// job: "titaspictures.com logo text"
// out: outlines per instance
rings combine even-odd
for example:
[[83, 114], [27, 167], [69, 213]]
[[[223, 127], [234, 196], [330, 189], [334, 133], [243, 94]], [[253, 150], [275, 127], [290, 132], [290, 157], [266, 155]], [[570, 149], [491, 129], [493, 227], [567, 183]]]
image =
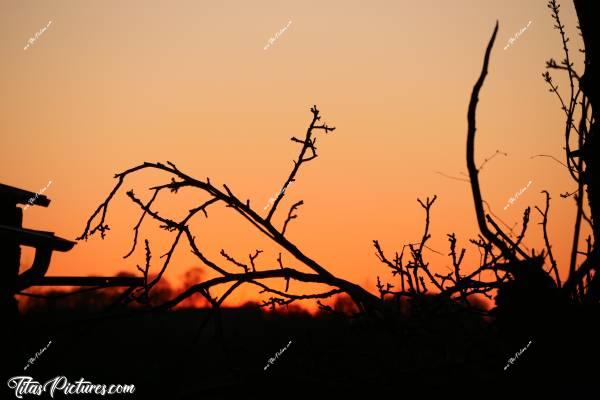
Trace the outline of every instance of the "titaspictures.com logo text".
[[7, 383], [10, 389], [14, 389], [16, 398], [22, 399], [27, 395], [31, 395], [40, 396], [44, 393], [48, 393], [52, 399], [56, 393], [61, 392], [66, 395], [91, 394], [103, 395], [124, 394], [133, 394], [135, 391], [135, 385], [131, 384], [112, 384], [108, 385], [104, 384], [94, 384], [81, 378], [73, 383], [69, 382], [65, 376], [58, 376], [43, 383], [36, 381], [31, 376], [17, 376], [9, 379]]

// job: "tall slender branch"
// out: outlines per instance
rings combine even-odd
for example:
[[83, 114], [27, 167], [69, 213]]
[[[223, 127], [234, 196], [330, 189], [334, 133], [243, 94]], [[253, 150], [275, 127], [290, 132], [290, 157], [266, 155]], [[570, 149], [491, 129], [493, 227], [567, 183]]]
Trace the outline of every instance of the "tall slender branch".
[[468, 122], [467, 145], [467, 167], [470, 179], [478, 225], [482, 235], [500, 249], [505, 257], [512, 260], [516, 260], [514, 253], [510, 250], [506, 244], [490, 231], [487, 225], [485, 212], [484, 212], [480, 186], [478, 178], [479, 171], [476, 165], [474, 155], [476, 124], [476, 113], [478, 98], [480, 92], [488, 72], [489, 59], [498, 30], [498, 23], [497, 21], [494, 30], [485, 52], [483, 64], [481, 72], [472, 92], [468, 109], [468, 114], [467, 118]]
[[[317, 123], [321, 118], [316, 105], [309, 110], [313, 113], [313, 118], [307, 130], [304, 141], [293, 137], [290, 139], [293, 141], [302, 144], [302, 147], [296, 161], [294, 161], [294, 166], [283, 186], [284, 189], [292, 182], [293, 182], [302, 164], [312, 160], [317, 157], [316, 148], [315, 146], [316, 138], [313, 138], [313, 130], [322, 130], [327, 133], [335, 130], [335, 127], [330, 127], [325, 124], [317, 125]], [[281, 190], [277, 196], [266, 218], [266, 221], [270, 221], [278, 206], [285, 194], [285, 190]], [[306, 152], [310, 150], [312, 152], [311, 156], [306, 157]]]

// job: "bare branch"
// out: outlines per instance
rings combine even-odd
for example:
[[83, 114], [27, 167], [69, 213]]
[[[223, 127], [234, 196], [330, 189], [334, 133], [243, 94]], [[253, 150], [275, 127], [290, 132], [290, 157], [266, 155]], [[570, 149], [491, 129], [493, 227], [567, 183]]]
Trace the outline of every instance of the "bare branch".
[[257, 249], [254, 255], [250, 254], [249, 255], [249, 259], [252, 267], [252, 271], [256, 271], [254, 260], [264, 251]]
[[543, 212], [540, 208], [536, 206], [537, 211], [541, 214], [543, 218], [542, 222], [538, 223], [543, 226], [542, 227], [545, 245], [547, 250], [547, 253], [551, 263], [551, 270], [554, 271], [556, 283], [559, 288], [561, 287], [561, 282], [558, 269], [557, 264], [552, 252], [552, 247], [550, 243], [547, 230], [548, 218], [548, 214], [550, 206], [550, 195], [548, 191], [544, 190], [540, 193], [544, 193], [546, 198], [546, 206]]
[[506, 244], [490, 231], [486, 223], [486, 217], [484, 212], [480, 187], [478, 177], [479, 172], [474, 161], [474, 149], [476, 126], [476, 110], [480, 91], [487, 75], [489, 60], [498, 29], [498, 23], [497, 21], [494, 30], [486, 49], [481, 73], [473, 89], [468, 110], [467, 156], [467, 166], [471, 183], [476, 214], [479, 228], [484, 237], [485, 237], [502, 251], [505, 257], [516, 260], [515, 256], [510, 250]]
[[[311, 109], [313, 116], [313, 118], [308, 129], [304, 141], [300, 140], [294, 137], [290, 140], [299, 143], [303, 145], [299, 153], [297, 161], [294, 161], [294, 166], [283, 186], [284, 189], [287, 185], [294, 181], [297, 174], [302, 164], [311, 160], [317, 157], [315, 145], [316, 139], [312, 137], [314, 130], [318, 129], [323, 130], [325, 133], [332, 132], [336, 127], [330, 127], [325, 124], [321, 125], [315, 125], [320, 119], [319, 111], [315, 105]], [[284, 191], [280, 191], [271, 208], [265, 220], [269, 222], [276, 210], [278, 205], [285, 193]], [[312, 152], [312, 156], [306, 157], [304, 156], [309, 149]]]
[[241, 263], [237, 261], [232, 257], [227, 254], [222, 248], [220, 254], [228, 261], [239, 267], [240, 267], [245, 271], [243, 272], [248, 272], [249, 270], [248, 266], [245, 264]]
[[297, 218], [297, 215], [292, 213], [296, 210], [302, 205], [304, 204], [302, 200], [300, 200], [291, 206], [287, 217], [284, 223], [282, 230], [282, 235], [285, 235], [285, 233], [288, 223], [293, 219]]

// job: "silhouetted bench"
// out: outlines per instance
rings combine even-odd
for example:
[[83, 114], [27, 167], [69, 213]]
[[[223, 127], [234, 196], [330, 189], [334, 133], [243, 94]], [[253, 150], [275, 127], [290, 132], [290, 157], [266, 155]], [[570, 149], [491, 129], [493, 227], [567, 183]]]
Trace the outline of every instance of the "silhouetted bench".
[[[72, 249], [76, 243], [72, 241], [58, 237], [53, 232], [28, 229], [22, 227], [23, 210], [17, 205], [22, 204], [36, 205], [47, 207], [51, 201], [45, 196], [6, 185], [0, 183], [0, 286], [4, 298], [9, 297], [31, 286], [58, 286], [139, 287], [144, 285], [144, 279], [136, 277], [88, 277], [66, 276], [46, 276], [53, 251], [66, 252]], [[19, 274], [20, 258], [20, 245], [35, 248], [35, 257], [32, 266], [24, 272]]]

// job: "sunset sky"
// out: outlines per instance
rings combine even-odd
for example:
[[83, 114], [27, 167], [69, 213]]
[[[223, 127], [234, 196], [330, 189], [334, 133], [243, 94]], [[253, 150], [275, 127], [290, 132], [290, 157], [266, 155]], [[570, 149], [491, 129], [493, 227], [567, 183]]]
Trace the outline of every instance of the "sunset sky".
[[[44, 193], [52, 202], [48, 208], [32, 207], [24, 211], [24, 227], [47, 230], [72, 240], [81, 234], [89, 216], [115, 185], [114, 174], [142, 162], [171, 161], [188, 174], [221, 185], [225, 182], [242, 200], [248, 198], [259, 212], [280, 189], [300, 148], [289, 137], [302, 137], [311, 118], [310, 107], [316, 103], [326, 123], [337, 128], [331, 135], [318, 134], [319, 158], [305, 165], [275, 218], [279, 227], [293, 201], [305, 200], [287, 235], [301, 250], [336, 275], [353, 281], [374, 292], [377, 275], [387, 280], [391, 277], [373, 254], [372, 239], [378, 239], [389, 254], [422, 236], [424, 212], [415, 199], [438, 195], [433, 209], [430, 248], [448, 253], [447, 233], [456, 232], [460, 246], [467, 247], [467, 271], [477, 265], [478, 252], [467, 240], [478, 235], [469, 184], [439, 175], [461, 176], [465, 172], [466, 112], [470, 93], [481, 68], [483, 53], [497, 19], [500, 27], [478, 109], [477, 163], [499, 150], [509, 155], [496, 157], [480, 172], [483, 194], [497, 216], [510, 225], [521, 221], [525, 206], [544, 205], [543, 189], [551, 192], [550, 235], [564, 278], [573, 228], [574, 199], [561, 199], [559, 193], [575, 190], [565, 168], [548, 158], [530, 158], [543, 153], [563, 159], [564, 120], [556, 98], [549, 92], [541, 76], [547, 58], [563, 59], [560, 41], [545, 1], [296, 1], [0, 1], [0, 182], [36, 192], [51, 184]], [[143, 246], [130, 258], [125, 260], [140, 211], [124, 194], [132, 187], [142, 199], [149, 199], [148, 187], [171, 180], [166, 174], [146, 173], [126, 182], [109, 211], [110, 232], [104, 241], [97, 237], [78, 243], [72, 251], [54, 255], [49, 275], [113, 275], [121, 271], [135, 272], [144, 259]], [[265, 250], [258, 260], [259, 267], [275, 267], [278, 251], [232, 210], [218, 206], [192, 224], [205, 255], [234, 271], [218, 253], [222, 248], [244, 262], [256, 248]], [[155, 207], [162, 215], [181, 218], [188, 209], [206, 197], [192, 194], [164, 197]], [[140, 237], [151, 239], [155, 272], [174, 234], [161, 231], [148, 219]], [[202, 266], [183, 243], [165, 276], [175, 283], [192, 266]], [[561, 9], [577, 66], [581, 71], [580, 44], [572, 2], [562, 2]], [[540, 245], [540, 216], [533, 210], [527, 245]], [[444, 272], [451, 263], [449, 257], [427, 252], [435, 271]], [[229, 305], [258, 297], [254, 288], [243, 287]], [[526, 191], [505, 211], [508, 199], [531, 181]], [[33, 262], [32, 251], [22, 257], [24, 266]], [[507, 41], [529, 24], [509, 48]], [[27, 49], [28, 40], [47, 27]], [[286, 264], [295, 265], [290, 255], [283, 253]], [[566, 89], [565, 81], [554, 74], [561, 88]], [[264, 48], [284, 28], [269, 48]]]

